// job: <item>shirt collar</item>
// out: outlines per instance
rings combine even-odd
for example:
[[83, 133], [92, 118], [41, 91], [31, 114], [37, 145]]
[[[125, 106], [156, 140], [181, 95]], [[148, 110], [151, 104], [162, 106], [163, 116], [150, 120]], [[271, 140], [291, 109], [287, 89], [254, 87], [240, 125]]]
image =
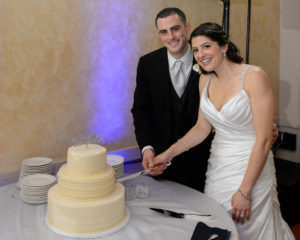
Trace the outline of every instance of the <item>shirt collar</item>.
[[167, 51], [169, 67], [171, 70], [174, 66], [174, 64], [177, 60], [181, 60], [183, 62], [183, 66], [190, 66], [188, 65], [192, 64], [193, 58], [193, 56], [191, 48], [189, 44], [188, 43], [188, 47], [187, 51], [183, 57], [179, 59], [174, 58], [169, 52], [170, 51]]

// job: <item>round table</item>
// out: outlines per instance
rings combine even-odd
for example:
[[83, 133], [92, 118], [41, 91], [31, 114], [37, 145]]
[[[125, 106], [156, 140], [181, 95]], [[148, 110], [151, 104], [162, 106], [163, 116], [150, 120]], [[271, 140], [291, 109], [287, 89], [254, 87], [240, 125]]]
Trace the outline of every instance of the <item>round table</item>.
[[[144, 176], [126, 181], [124, 185], [130, 185], [134, 187], [140, 184], [148, 190], [148, 195], [144, 198], [137, 196], [134, 199], [126, 201], [127, 208], [130, 213], [130, 218], [127, 225], [117, 232], [97, 239], [108, 240], [138, 240], [143, 239], [156, 240], [166, 239], [179, 240], [190, 239], [194, 231], [197, 221], [174, 218], [160, 214], [149, 209], [151, 207], [172, 209], [181, 212], [196, 212], [212, 215], [212, 219], [203, 220], [204, 223], [212, 227], [217, 227], [231, 231], [231, 240], [238, 240], [238, 234], [235, 225], [231, 218], [223, 208], [215, 201], [206, 195], [190, 188], [174, 182], [163, 180], [158, 181], [148, 176]], [[50, 240], [73, 239], [55, 233], [48, 228], [45, 223], [45, 217], [47, 204], [32, 205], [23, 202], [19, 195], [19, 191], [15, 183], [0, 187], [0, 229], [1, 239], [11, 240]]]

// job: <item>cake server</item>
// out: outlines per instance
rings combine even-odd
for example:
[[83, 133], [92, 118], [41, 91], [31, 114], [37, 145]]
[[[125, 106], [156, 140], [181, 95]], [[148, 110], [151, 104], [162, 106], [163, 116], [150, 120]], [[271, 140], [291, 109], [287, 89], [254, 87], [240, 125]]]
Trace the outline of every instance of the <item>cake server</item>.
[[[127, 180], [132, 179], [143, 175], [150, 174], [148, 173], [152, 170], [148, 169], [144, 169], [146, 170], [143, 170], [139, 172], [135, 173], [122, 177], [116, 179], [117, 182], [123, 182]], [[170, 166], [171, 164], [171, 162], [169, 162], [168, 161], [167, 166]]]
[[169, 210], [158, 208], [149, 208], [152, 210], [162, 214], [166, 216], [168, 216], [183, 219], [195, 220], [197, 221], [204, 220], [208, 220], [212, 218], [213, 217], [209, 214], [203, 214], [191, 213], [193, 214], [187, 213], [189, 214], [177, 212]]

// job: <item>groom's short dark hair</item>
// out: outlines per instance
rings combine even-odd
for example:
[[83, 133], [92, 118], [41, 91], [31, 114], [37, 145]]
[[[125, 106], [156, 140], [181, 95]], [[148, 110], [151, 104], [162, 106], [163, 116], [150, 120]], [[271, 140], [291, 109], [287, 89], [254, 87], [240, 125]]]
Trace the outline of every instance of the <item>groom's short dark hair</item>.
[[183, 23], [184, 24], [186, 24], [186, 17], [184, 13], [184, 12], [177, 8], [166, 8], [162, 10], [157, 14], [155, 21], [155, 24], [157, 28], [157, 22], [158, 18], [165, 18], [171, 15], [176, 14], [178, 15]]

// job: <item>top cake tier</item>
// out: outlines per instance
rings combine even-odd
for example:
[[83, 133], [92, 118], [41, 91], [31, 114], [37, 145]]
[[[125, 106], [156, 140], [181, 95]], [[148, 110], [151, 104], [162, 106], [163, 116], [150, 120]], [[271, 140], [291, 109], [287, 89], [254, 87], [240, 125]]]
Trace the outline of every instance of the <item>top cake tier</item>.
[[102, 146], [95, 144], [88, 144], [86, 145], [73, 146], [68, 149], [67, 163], [67, 167], [69, 171], [82, 175], [91, 175], [100, 173], [100, 172], [106, 168], [106, 157], [107, 149]]

